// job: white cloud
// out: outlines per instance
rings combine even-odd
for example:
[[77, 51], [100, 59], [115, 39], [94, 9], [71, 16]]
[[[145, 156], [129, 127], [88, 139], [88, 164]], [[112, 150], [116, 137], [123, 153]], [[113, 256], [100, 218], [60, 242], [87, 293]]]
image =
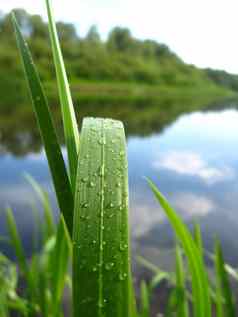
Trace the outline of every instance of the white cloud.
[[[232, 72], [238, 72], [238, 65], [237, 61], [238, 51], [238, 44], [236, 40], [238, 2], [235, 0], [222, 0], [218, 1], [212, 0], [182, 0], [178, 1], [170, 0], [165, 1], [163, 0], [122, 0], [118, 1], [114, 0], [96, 0], [80, 1], [60, 0], [62, 1], [53, 0], [55, 12], [57, 18], [77, 23], [81, 34], [85, 33], [91, 24], [97, 24], [101, 32], [105, 35], [116, 24], [128, 26], [138, 38], [152, 38], [169, 45], [179, 55], [187, 62], [196, 64], [202, 67], [222, 68]], [[1, 10], [8, 11], [15, 7], [22, 7], [34, 13], [45, 14], [44, 0], [0, 0], [0, 6]]]
[[204, 216], [211, 212], [215, 211], [216, 207], [213, 201], [204, 196], [194, 194], [185, 192], [185, 193], [176, 193], [172, 199], [174, 205], [176, 209], [180, 210], [185, 217]]
[[[188, 219], [205, 216], [209, 213], [217, 211], [217, 207], [214, 201], [206, 196], [202, 195], [195, 194], [191, 192], [176, 192], [171, 195], [168, 199], [177, 212], [179, 212], [183, 218]], [[133, 238], [137, 238], [144, 235], [157, 225], [156, 224], [162, 223], [167, 220], [167, 218], [164, 212], [159, 204], [152, 205], [148, 202], [143, 204], [135, 204], [132, 209], [132, 213], [130, 215], [131, 231]]]
[[198, 177], [208, 184], [211, 185], [215, 183], [229, 179], [234, 177], [234, 171], [228, 167], [224, 167], [220, 168], [213, 167], [203, 160], [199, 154], [193, 152], [185, 151], [170, 151], [160, 157], [157, 160], [153, 162], [153, 166], [158, 169], [167, 169], [176, 173], [185, 175]]
[[155, 224], [160, 222], [165, 219], [165, 216], [161, 209], [159, 205], [155, 207], [153, 207], [148, 204], [142, 204], [138, 205], [137, 203], [132, 210], [133, 211], [130, 215], [131, 231], [133, 238], [138, 238], [136, 237], [142, 236], [152, 228]]

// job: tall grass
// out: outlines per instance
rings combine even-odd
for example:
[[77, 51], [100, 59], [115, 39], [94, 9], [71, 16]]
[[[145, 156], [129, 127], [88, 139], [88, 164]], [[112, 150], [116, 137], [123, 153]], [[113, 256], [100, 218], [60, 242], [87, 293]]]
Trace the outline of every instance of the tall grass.
[[[91, 118], [84, 119], [80, 139], [66, 74], [50, 1], [46, 0], [50, 35], [56, 71], [68, 158], [69, 171], [65, 164], [56, 134], [45, 94], [28, 48], [13, 13], [13, 21], [18, 45], [32, 99], [34, 109], [47, 156], [61, 215], [58, 227], [54, 228], [47, 196], [34, 181], [30, 180], [44, 205], [47, 230], [45, 230], [44, 249], [40, 257], [35, 254], [28, 264], [11, 210], [7, 212], [7, 221], [12, 245], [15, 250], [20, 270], [27, 285], [19, 310], [23, 316], [35, 316], [54, 317], [63, 316], [62, 303], [66, 282], [70, 280], [73, 292], [72, 317], [149, 317], [151, 295], [154, 288], [165, 277], [175, 286], [170, 296], [165, 316], [188, 317], [190, 305], [194, 317], [212, 317], [212, 303], [214, 303], [219, 317], [235, 317], [235, 311], [226, 266], [223, 259], [221, 248], [217, 245], [215, 255], [217, 282], [215, 299], [205, 266], [201, 237], [198, 230], [194, 238], [182, 221], [153, 183], [148, 179], [148, 183], [166, 214], [176, 234], [178, 245], [176, 252], [176, 272], [175, 276], [162, 272], [144, 260], [141, 261], [154, 270], [155, 275], [149, 286], [143, 281], [141, 285], [141, 306], [137, 311], [131, 274], [128, 218], [128, 190], [126, 149], [123, 123], [109, 119]], [[0, 290], [2, 316], [7, 317], [10, 305], [18, 301], [14, 286], [14, 276], [10, 278], [14, 289]], [[72, 255], [72, 282], [68, 274], [68, 266]], [[188, 271], [185, 271], [183, 253], [188, 263]], [[192, 286], [191, 294], [187, 284]], [[8, 262], [4, 257], [3, 262]], [[10, 273], [14, 275], [14, 270]]]

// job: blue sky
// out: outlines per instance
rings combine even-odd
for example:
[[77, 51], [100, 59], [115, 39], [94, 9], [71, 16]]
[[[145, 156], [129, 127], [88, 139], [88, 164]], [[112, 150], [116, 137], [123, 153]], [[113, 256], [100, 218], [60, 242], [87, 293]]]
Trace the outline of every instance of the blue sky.
[[[76, 0], [53, 0], [56, 18], [75, 23], [80, 34], [84, 35], [87, 31], [90, 25], [96, 24], [101, 34], [105, 38], [111, 28], [116, 25], [126, 26], [130, 28], [134, 36], [141, 38], [150, 38], [167, 44], [186, 62], [194, 64], [201, 67], [210, 67], [224, 69], [233, 73], [238, 73], [238, 20], [237, 16], [238, 8], [238, 0]], [[32, 13], [37, 13], [45, 16], [45, 11], [44, 0], [0, 0], [0, 10], [7, 12], [15, 7], [22, 7]]]

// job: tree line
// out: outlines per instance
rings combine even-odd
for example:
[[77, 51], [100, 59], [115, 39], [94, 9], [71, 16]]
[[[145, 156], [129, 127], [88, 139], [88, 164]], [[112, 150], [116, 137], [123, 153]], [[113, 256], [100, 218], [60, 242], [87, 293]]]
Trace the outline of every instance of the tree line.
[[[85, 37], [78, 35], [73, 24], [62, 22], [58, 22], [57, 27], [59, 34], [63, 53], [67, 69], [71, 82], [83, 81], [128, 82], [134, 82], [152, 85], [174, 85], [183, 87], [194, 86], [208, 85], [214, 82], [223, 85], [223, 81], [219, 81], [208, 71], [204, 71], [199, 69], [194, 66], [185, 64], [167, 45], [151, 40], [139, 40], [132, 35], [129, 29], [121, 27], [116, 27], [112, 29], [108, 36], [107, 40], [102, 40], [96, 26], [92, 26]], [[5, 93], [6, 102], [23, 98], [25, 87], [23, 82], [24, 80], [13, 33], [10, 14], [0, 14], [0, 90]], [[51, 48], [49, 42], [49, 38], [47, 25], [39, 15], [31, 15], [21, 8], [15, 11], [20, 26], [26, 37], [43, 81], [50, 82], [55, 79], [54, 68], [52, 63]]]

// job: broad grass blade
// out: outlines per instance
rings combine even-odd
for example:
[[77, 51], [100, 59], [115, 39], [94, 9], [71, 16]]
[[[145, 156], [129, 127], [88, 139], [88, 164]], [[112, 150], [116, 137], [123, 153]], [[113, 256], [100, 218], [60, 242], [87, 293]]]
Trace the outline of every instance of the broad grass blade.
[[64, 216], [69, 232], [72, 232], [73, 210], [73, 197], [69, 180], [60, 147], [54, 127], [50, 112], [48, 107], [47, 100], [45, 95], [37, 72], [27, 45], [23, 38], [16, 20], [13, 13], [12, 19], [16, 35], [16, 37], [24, 68], [32, 99], [33, 104], [45, 149], [53, 180], [58, 202], [60, 209]]
[[65, 68], [62, 54], [58, 37], [57, 32], [56, 25], [54, 20], [53, 11], [52, 7], [51, 0], [46, 0], [46, 3], [48, 15], [50, 36], [57, 78], [58, 88], [60, 98], [62, 115], [63, 119], [64, 129], [66, 144], [67, 148], [69, 165], [71, 182], [73, 190], [74, 192], [76, 174], [77, 172], [77, 161], [79, 141], [79, 135], [76, 118], [75, 114], [72, 100]]
[[230, 285], [227, 270], [226, 272], [225, 264], [222, 251], [221, 246], [219, 241], [216, 241], [215, 260], [216, 271], [217, 289], [216, 305], [217, 309], [217, 316], [220, 317], [233, 317], [237, 316], [236, 314], [234, 300], [233, 301], [233, 296]]
[[130, 305], [134, 303], [131, 279], [128, 234], [128, 180], [125, 138], [123, 126], [121, 122], [105, 119], [84, 118], [80, 141], [78, 174], [77, 176], [74, 217], [73, 244], [73, 293], [74, 309], [73, 316], [96, 317], [94, 316], [117, 317], [132, 316], [130, 311], [136, 311]]
[[178, 238], [181, 243], [188, 260], [190, 273], [191, 273], [192, 289], [194, 306], [193, 304], [194, 317], [211, 317], [211, 304], [209, 290], [209, 286], [205, 268], [198, 248], [196, 244], [193, 239], [191, 234], [180, 218], [177, 214], [172, 208], [164, 197], [159, 191], [156, 186], [151, 180], [147, 180], [149, 185], [160, 204], [167, 216]]

